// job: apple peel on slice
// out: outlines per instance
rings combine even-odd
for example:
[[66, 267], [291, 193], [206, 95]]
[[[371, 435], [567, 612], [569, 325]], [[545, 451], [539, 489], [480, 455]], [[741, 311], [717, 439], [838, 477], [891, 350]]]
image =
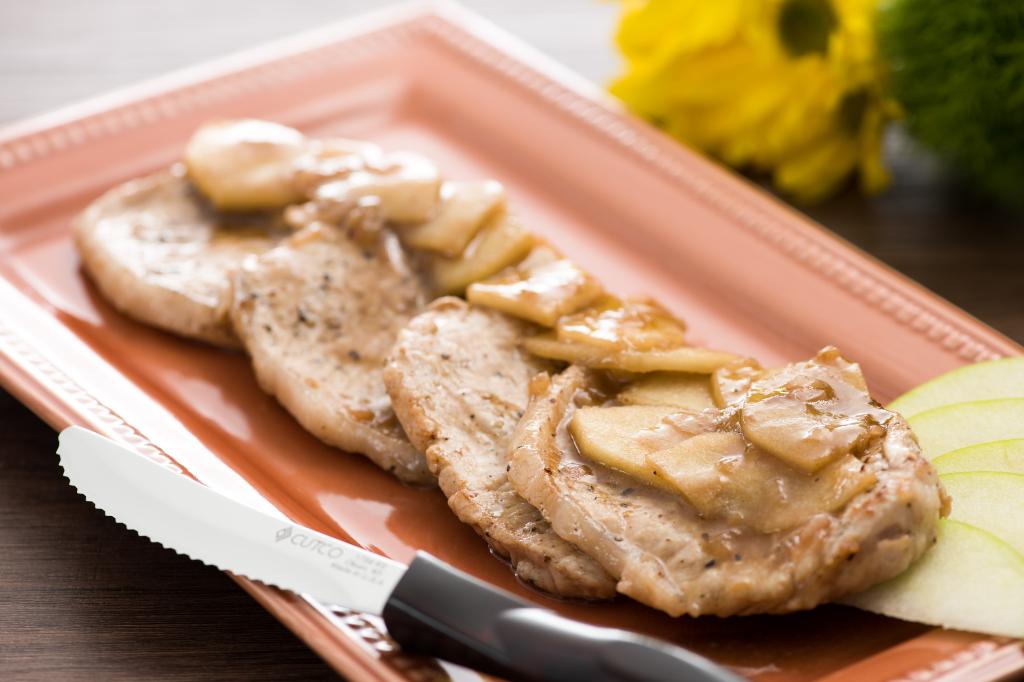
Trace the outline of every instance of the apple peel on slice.
[[930, 410], [911, 417], [908, 421], [919, 442], [925, 458], [932, 459], [949, 452], [985, 442], [1009, 439], [1024, 438], [1024, 399], [999, 399], [978, 401], [949, 405]]
[[909, 391], [892, 402], [887, 408], [897, 412], [907, 418], [932, 409], [957, 403], [1006, 398], [1024, 398], [1024, 355], [964, 366], [941, 375]]
[[977, 472], [981, 471], [1017, 473], [1024, 474], [1024, 439], [1009, 439], [978, 444], [950, 452], [936, 458], [931, 462], [936, 471], [940, 474], [964, 472]]
[[991, 533], [1024, 554], [1024, 474], [993, 472], [965, 472], [941, 475], [940, 479], [953, 500], [951, 519], [967, 523]]
[[939, 626], [1018, 638], [1024, 637], [1024, 557], [1009, 545], [990, 533], [962, 522], [945, 519], [939, 521], [936, 545], [904, 573], [893, 579], [846, 599], [845, 603], [870, 611], [897, 618]]

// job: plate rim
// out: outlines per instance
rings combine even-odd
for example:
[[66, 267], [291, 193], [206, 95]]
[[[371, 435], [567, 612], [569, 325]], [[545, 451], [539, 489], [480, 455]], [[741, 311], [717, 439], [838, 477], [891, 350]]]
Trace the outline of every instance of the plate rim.
[[[916, 333], [969, 361], [1022, 353], [1022, 347], [959, 308], [772, 197], [752, 190], [746, 181], [708, 161], [624, 112], [616, 100], [591, 82], [451, 0], [427, 0], [396, 5], [257, 46], [0, 127], [0, 172], [10, 172], [25, 164], [123, 130], [152, 122], [150, 117], [129, 112], [202, 86], [214, 87], [222, 78], [257, 78], [258, 72], [288, 60], [301, 60], [304, 54], [356, 40], [437, 37], [466, 56], [494, 69], [671, 178], [693, 194], [749, 229], [753, 235], [803, 266], [808, 267]], [[19, 332], [0, 321], [0, 384], [54, 428], [83, 423], [114, 436], [141, 455], [172, 464], [173, 458], [37, 351]], [[368, 652], [387, 636], [377, 624], [364, 621], [358, 627], [329, 621], [325, 610], [310, 599], [280, 592], [245, 578], [230, 576], [339, 672], [391, 682], [408, 679], [401, 673], [418, 667], [429, 673], [425, 660], [397, 655], [388, 665]], [[981, 671], [993, 680], [1024, 669], [1024, 654], [1015, 640], [979, 635], [980, 639], [924, 667], [901, 674], [900, 679], [958, 681]], [[829, 682], [855, 679], [851, 671], [887, 655], [891, 648], [827, 675]], [[902, 644], [917, 642], [944, 632], [938, 627]], [[156, 109], [156, 119], [174, 116], [174, 106]], [[780, 210], [785, 219], [769, 215]]]

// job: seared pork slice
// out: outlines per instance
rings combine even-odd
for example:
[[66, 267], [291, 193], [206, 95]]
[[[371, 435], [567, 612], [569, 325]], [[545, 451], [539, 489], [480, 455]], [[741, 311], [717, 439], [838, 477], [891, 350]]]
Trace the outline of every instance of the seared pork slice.
[[75, 221], [74, 234], [84, 269], [106, 299], [121, 312], [137, 320], [177, 334], [228, 347], [240, 345], [228, 320], [232, 276], [246, 256], [268, 250], [285, 231], [279, 214], [228, 215], [217, 212], [196, 192], [179, 167], [120, 185], [93, 202]]
[[259, 385], [275, 397], [309, 431], [328, 444], [362, 455], [407, 483], [429, 484], [434, 482], [421, 453], [410, 444], [395, 417], [383, 381], [384, 361], [400, 329], [425, 305], [428, 293], [408, 264], [395, 236], [365, 215], [334, 215], [340, 224], [321, 223], [313, 210], [311, 222], [275, 249], [247, 261], [237, 276], [231, 317], [236, 332], [252, 359]]
[[902, 572], [934, 542], [937, 520], [948, 502], [931, 467], [926, 463], [905, 421], [896, 414], [887, 422], [884, 435], [861, 456], [867, 470], [876, 475], [876, 485], [852, 498], [839, 512], [816, 514], [795, 527], [772, 533], [758, 532], [733, 520], [701, 518], [682, 496], [647, 485], [630, 476], [581, 457], [566, 427], [577, 407], [594, 400], [595, 375], [575, 365], [547, 382], [534, 381], [530, 404], [513, 437], [509, 478], [517, 491], [543, 513], [557, 533], [600, 561], [606, 570], [618, 579], [617, 590], [672, 615], [779, 613], [808, 608], [863, 589]]
[[396, 414], [413, 444], [426, 454], [427, 462], [456, 515], [483, 536], [497, 554], [509, 560], [517, 576], [547, 592], [568, 597], [596, 599], [614, 596], [614, 582], [594, 560], [556, 535], [538, 511], [514, 492], [506, 476], [509, 437], [527, 405], [529, 380], [551, 366], [520, 349], [519, 342], [532, 326], [496, 311], [467, 305], [461, 299], [446, 297], [435, 302], [400, 333], [385, 371], [385, 380]]

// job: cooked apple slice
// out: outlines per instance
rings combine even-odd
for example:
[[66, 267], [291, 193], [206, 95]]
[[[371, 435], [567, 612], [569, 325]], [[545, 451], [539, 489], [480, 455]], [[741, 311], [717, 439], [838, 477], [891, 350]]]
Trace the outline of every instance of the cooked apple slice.
[[675, 349], [660, 351], [625, 351], [617, 354], [607, 367], [628, 372], [643, 373], [662, 371], [683, 372], [709, 374], [721, 365], [736, 360], [737, 356], [721, 351], [697, 347], [681, 347]]
[[638, 373], [664, 371], [709, 374], [719, 367], [738, 359], [736, 355], [709, 349], [688, 346], [662, 351], [626, 351], [612, 352], [593, 345], [559, 341], [553, 333], [548, 332], [524, 340], [524, 346], [529, 352], [542, 357], [570, 362], [596, 368]]
[[483, 281], [470, 284], [467, 290], [467, 300], [473, 304], [490, 307], [544, 326], [553, 326], [561, 316], [574, 312], [602, 295], [603, 290], [596, 279], [569, 260], [558, 256], [549, 246], [537, 247], [522, 263], [510, 267]]
[[317, 186], [311, 198], [335, 200], [377, 197], [381, 217], [389, 222], [403, 224], [425, 222], [433, 216], [439, 204], [440, 174], [435, 164], [425, 157], [409, 152], [396, 152], [375, 158], [371, 157], [350, 171]]
[[748, 357], [719, 368], [712, 373], [710, 380], [710, 385], [713, 401], [718, 407], [723, 408], [741, 402], [746, 396], [753, 381], [763, 375], [764, 371], [756, 360]]
[[1024, 399], [999, 399], [977, 401], [944, 406], [920, 413], [908, 419], [926, 457], [931, 459], [951, 451], [986, 442], [1010, 439], [1024, 438]]
[[627, 405], [660, 405], [700, 411], [707, 408], [716, 407], [711, 396], [708, 376], [703, 374], [668, 372], [657, 372], [642, 376], [631, 383], [617, 395], [617, 401]]
[[753, 381], [740, 410], [740, 421], [744, 434], [752, 443], [789, 464], [808, 473], [813, 473], [837, 459], [866, 445], [871, 438], [885, 434], [883, 424], [892, 416], [872, 401], [852, 364], [844, 360], [834, 348], [826, 348], [810, 361], [792, 364], [767, 374]]
[[896, 399], [889, 405], [889, 409], [896, 411], [908, 418], [922, 412], [948, 405], [984, 400], [1011, 398], [1024, 398], [1024, 356], [1008, 358], [965, 366], [943, 374], [917, 387]]
[[343, 138], [308, 139], [305, 152], [294, 161], [293, 168], [292, 185], [307, 199], [315, 199], [317, 189], [326, 183], [346, 178], [354, 172], [364, 170], [368, 167], [380, 167], [385, 157], [383, 150], [374, 143]]
[[617, 353], [586, 344], [572, 343], [559, 340], [553, 332], [544, 332], [538, 335], [524, 339], [523, 344], [528, 351], [538, 356], [593, 367], [600, 367], [604, 363], [609, 363], [611, 358], [615, 357]]
[[521, 260], [529, 253], [534, 244], [534, 238], [521, 224], [515, 216], [501, 211], [490, 220], [457, 258], [434, 257], [431, 262], [432, 281], [436, 290], [441, 294], [461, 294], [469, 284], [484, 279]]
[[306, 149], [307, 140], [303, 134], [292, 128], [271, 122], [253, 119], [215, 121], [203, 125], [192, 136], [185, 149], [184, 160], [188, 175], [193, 184], [218, 208], [229, 211], [245, 211], [281, 208], [303, 198], [292, 182], [293, 163]]
[[623, 300], [609, 296], [594, 306], [559, 320], [556, 331], [558, 339], [563, 342], [591, 345], [610, 351], [640, 351], [669, 349], [685, 345], [685, 324], [650, 298], [630, 298]]
[[849, 500], [875, 483], [875, 476], [862, 470], [862, 463], [850, 454], [813, 475], [806, 474], [787, 465], [776, 458], [749, 446], [741, 434], [733, 432], [710, 432], [696, 435], [667, 448], [647, 455], [647, 462], [660, 478], [676, 488], [705, 518], [726, 518], [733, 523], [746, 524], [766, 534], [799, 525], [816, 514], [840, 510]]
[[[746, 473], [739, 464], [743, 460], [747, 445], [742, 435], [734, 432], [712, 432], [695, 435], [664, 449], [648, 453], [645, 458], [646, 469], [650, 469], [665, 488], [681, 493], [704, 517], [728, 516], [732, 522], [740, 522], [744, 520], [740, 509], [748, 506], [736, 498], [736, 492], [744, 493], [741, 487], [746, 481], [740, 481], [738, 485], [732, 485], [737, 474], [744, 479]], [[757, 487], [764, 485], [762, 480]]]
[[967, 472], [941, 475], [940, 479], [953, 500], [950, 518], [970, 524], [991, 533], [1024, 554], [1024, 474], [993, 472]]
[[401, 240], [409, 247], [431, 251], [449, 257], [455, 257], [462, 253], [475, 235], [496, 212], [504, 210], [506, 199], [504, 188], [499, 182], [489, 181], [445, 182], [441, 188], [441, 203], [435, 216], [424, 223], [408, 227], [401, 232]]
[[1016, 473], [1024, 474], [1024, 439], [1012, 439], [978, 444], [950, 452], [933, 459], [931, 463], [939, 474], [949, 473], [985, 471]]
[[1018, 638], [1024, 637], [1024, 557], [1010, 546], [993, 535], [968, 524], [950, 520], [939, 520], [937, 543], [916, 563], [900, 576], [845, 600], [848, 604], [889, 616], [944, 627]]
[[570, 432], [581, 454], [587, 458], [628, 474], [645, 483], [662, 488], [673, 489], [655, 475], [646, 460], [648, 454], [663, 445], [649, 439], [640, 438], [639, 433], [658, 427], [663, 419], [674, 412], [675, 408], [663, 406], [617, 406], [613, 407], [582, 407], [575, 411], [569, 425]]

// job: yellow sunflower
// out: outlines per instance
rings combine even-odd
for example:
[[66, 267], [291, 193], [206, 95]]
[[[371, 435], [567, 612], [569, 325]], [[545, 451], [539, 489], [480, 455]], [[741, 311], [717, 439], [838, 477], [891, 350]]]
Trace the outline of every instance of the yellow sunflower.
[[851, 173], [858, 170], [863, 190], [874, 193], [885, 186], [889, 179], [881, 158], [882, 131], [886, 123], [898, 114], [898, 107], [884, 90], [884, 69], [876, 50], [875, 27], [876, 0], [626, 0], [616, 40], [626, 60], [626, 72], [611, 84], [611, 90], [636, 113], [656, 123], [677, 138], [736, 166], [771, 172], [776, 185], [800, 201], [815, 201], [833, 193]]

